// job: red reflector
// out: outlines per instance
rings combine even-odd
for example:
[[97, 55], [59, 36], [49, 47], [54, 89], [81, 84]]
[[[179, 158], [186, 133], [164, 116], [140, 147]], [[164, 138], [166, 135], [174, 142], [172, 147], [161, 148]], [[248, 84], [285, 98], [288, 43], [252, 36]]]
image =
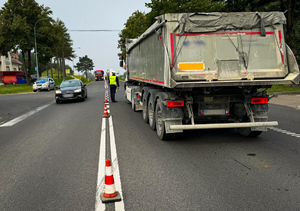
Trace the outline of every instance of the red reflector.
[[140, 98], [140, 96], [138, 92], [136, 96], [138, 97], [136, 98]]
[[184, 105], [184, 101], [168, 101], [167, 103], [167, 107], [183, 107]]
[[251, 100], [251, 104], [264, 104], [268, 103], [268, 98], [252, 98]]

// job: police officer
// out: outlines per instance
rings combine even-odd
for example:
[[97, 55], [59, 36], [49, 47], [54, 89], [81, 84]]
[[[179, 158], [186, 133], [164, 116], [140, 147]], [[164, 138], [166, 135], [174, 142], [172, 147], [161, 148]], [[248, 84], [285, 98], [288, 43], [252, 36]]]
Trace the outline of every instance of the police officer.
[[118, 101], [115, 100], [115, 95], [117, 87], [119, 90], [119, 80], [117, 76], [116, 76], [114, 71], [112, 71], [112, 75], [110, 76], [109, 77], [110, 91], [111, 95], [111, 99], [113, 103]]

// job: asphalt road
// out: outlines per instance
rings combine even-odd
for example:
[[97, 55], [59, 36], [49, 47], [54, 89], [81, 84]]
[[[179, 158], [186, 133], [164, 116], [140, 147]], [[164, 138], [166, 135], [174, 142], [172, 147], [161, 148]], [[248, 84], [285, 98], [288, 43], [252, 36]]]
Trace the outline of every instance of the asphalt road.
[[[278, 121], [280, 126], [268, 130], [256, 138], [247, 138], [239, 135], [234, 129], [190, 131], [186, 131], [173, 141], [160, 141], [155, 134], [143, 120], [141, 112], [133, 112], [123, 97], [123, 86], [116, 96], [118, 103], [110, 103], [110, 111], [113, 121], [124, 205], [126, 210], [289, 210], [300, 210], [300, 111], [293, 107], [274, 104], [270, 104], [269, 119]], [[0, 128], [0, 210], [94, 210], [97, 178], [104, 95], [104, 82], [94, 82], [88, 86], [88, 97], [86, 101], [60, 104], [54, 104], [54, 91], [17, 95], [0, 96], [0, 122], [4, 123], [43, 105], [50, 105], [12, 126]], [[107, 204], [105, 210], [115, 210], [115, 204]]]

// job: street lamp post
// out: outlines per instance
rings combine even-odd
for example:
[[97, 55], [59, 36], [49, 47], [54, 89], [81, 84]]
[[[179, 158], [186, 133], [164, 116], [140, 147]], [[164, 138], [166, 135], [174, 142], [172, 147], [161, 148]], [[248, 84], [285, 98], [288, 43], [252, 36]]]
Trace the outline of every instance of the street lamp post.
[[39, 75], [38, 64], [38, 55], [36, 54], [38, 54], [37, 50], [36, 35], [36, 25], [39, 21], [48, 19], [50, 18], [43, 18], [38, 20], [37, 20], [34, 26], [34, 34], [35, 44], [36, 58], [36, 67], [37, 75], [37, 79], [39, 79]]

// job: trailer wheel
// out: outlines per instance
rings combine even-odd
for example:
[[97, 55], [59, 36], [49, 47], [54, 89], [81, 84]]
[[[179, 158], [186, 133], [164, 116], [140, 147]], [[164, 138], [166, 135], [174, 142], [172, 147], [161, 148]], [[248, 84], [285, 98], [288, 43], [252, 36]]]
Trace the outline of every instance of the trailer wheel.
[[149, 125], [152, 130], [155, 130], [156, 128], [155, 113], [154, 106], [155, 106], [153, 97], [150, 97], [148, 103], [148, 111]]
[[148, 111], [148, 107], [147, 103], [148, 105], [147, 98], [147, 97], [144, 93], [142, 101], [143, 103], [143, 111], [142, 109], [143, 114], [143, 118], [144, 122], [148, 123], [149, 121]]
[[170, 140], [174, 139], [176, 134], [172, 133], [167, 134], [165, 128], [165, 123], [162, 118], [162, 106], [163, 106], [162, 102], [158, 102], [156, 106], [155, 112], [156, 120], [156, 129], [158, 137], [162, 140]]
[[251, 128], [238, 128], [238, 131], [241, 135], [251, 137], [256, 137], [260, 135], [263, 131], [251, 131]]

